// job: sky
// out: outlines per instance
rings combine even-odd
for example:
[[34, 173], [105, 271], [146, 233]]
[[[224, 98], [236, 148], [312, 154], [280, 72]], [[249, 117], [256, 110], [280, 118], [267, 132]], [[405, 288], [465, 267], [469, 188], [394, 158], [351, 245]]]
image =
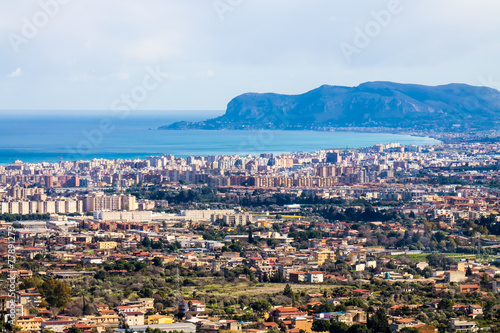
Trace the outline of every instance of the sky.
[[0, 110], [5, 114], [15, 114], [14, 110], [43, 110], [67, 113], [122, 109], [137, 110], [224, 110], [231, 99], [245, 92], [303, 93], [324, 84], [354, 86], [367, 81], [388, 81], [434, 85], [456, 82], [500, 89], [500, 38], [500, 0], [473, 1], [453, 0], [222, 0], [12, 0], [0, 2]]

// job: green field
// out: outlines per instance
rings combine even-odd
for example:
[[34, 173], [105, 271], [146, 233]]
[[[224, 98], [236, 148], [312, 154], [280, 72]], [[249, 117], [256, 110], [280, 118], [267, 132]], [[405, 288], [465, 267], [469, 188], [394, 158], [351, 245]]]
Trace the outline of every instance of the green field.
[[[182, 293], [186, 296], [192, 295], [196, 288], [196, 293], [200, 295], [204, 294], [212, 296], [236, 296], [245, 295], [252, 296], [273, 294], [282, 292], [286, 285], [286, 283], [261, 283], [242, 282], [238, 283], [228, 283], [223, 285], [217, 284], [211, 284], [203, 286], [191, 287], [182, 287]], [[341, 286], [337, 284], [291, 284], [292, 289], [296, 292], [305, 292], [306, 294], [319, 293], [337, 287]]]
[[[409, 258], [414, 261], [417, 262], [425, 261], [427, 256], [431, 253], [421, 253], [419, 254], [412, 254], [404, 255], [406, 254], [396, 255], [390, 255], [388, 256], [394, 258], [398, 259], [402, 257], [406, 257]], [[448, 257], [450, 257], [456, 260], [473, 258], [477, 257], [473, 254], [455, 253], [440, 253]]]

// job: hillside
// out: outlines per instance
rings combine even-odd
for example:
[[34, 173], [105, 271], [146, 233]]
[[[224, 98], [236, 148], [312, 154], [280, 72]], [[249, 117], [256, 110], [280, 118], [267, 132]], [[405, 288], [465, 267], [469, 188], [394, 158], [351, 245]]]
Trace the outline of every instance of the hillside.
[[463, 84], [451, 84], [439, 86], [430, 86], [384, 82], [368, 82], [355, 87], [330, 86], [326, 85], [300, 95], [291, 95], [247, 93], [239, 96], [230, 101], [225, 114], [219, 117], [200, 122], [178, 122], [159, 129], [325, 129], [339, 127], [382, 127], [421, 130], [456, 131], [471, 130], [487, 130], [495, 128], [500, 121], [500, 92], [491, 88], [470, 86]]

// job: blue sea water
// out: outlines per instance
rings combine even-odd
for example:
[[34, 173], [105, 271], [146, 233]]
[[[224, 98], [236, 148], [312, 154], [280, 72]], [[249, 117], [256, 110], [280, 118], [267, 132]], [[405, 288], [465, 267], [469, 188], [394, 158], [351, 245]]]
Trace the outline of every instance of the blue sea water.
[[191, 130], [187, 131], [160, 131], [157, 127], [181, 120], [196, 121], [212, 117], [217, 114], [208, 111], [193, 113], [162, 113], [134, 114], [122, 119], [117, 115], [109, 114], [77, 115], [69, 114], [45, 116], [41, 113], [29, 115], [10, 113], [0, 114], [0, 164], [9, 164], [16, 160], [27, 162], [56, 162], [60, 160], [82, 160], [96, 158], [142, 158], [153, 155], [170, 154], [181, 157], [215, 155], [275, 153], [294, 152], [300, 151], [310, 152], [322, 149], [367, 147], [380, 143], [398, 142], [402, 144], [434, 145], [440, 142], [430, 138], [401, 135], [346, 132], [284, 131], [234, 131], [230, 130], [216, 131]]

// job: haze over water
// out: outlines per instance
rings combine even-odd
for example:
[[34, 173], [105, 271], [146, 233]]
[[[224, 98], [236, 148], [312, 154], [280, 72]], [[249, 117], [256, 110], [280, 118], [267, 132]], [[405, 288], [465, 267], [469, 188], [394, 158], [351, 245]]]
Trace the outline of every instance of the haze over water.
[[[200, 130], [182, 131], [158, 131], [158, 127], [181, 119], [195, 121], [208, 118], [206, 113], [190, 116], [184, 114], [159, 116], [151, 114], [131, 116], [123, 120], [115, 116], [106, 117], [94, 115], [82, 117], [68, 116], [0, 116], [0, 164], [8, 164], [18, 160], [25, 162], [56, 162], [62, 160], [82, 160], [96, 158], [142, 158], [153, 155], [170, 154], [181, 157], [215, 155], [281, 153], [302, 151], [307, 152], [331, 148], [355, 148], [366, 147], [381, 143], [397, 142], [404, 144], [431, 145], [440, 143], [435, 139], [401, 135], [343, 132], [287, 131], [204, 131]], [[106, 118], [113, 129], [104, 133], [99, 130], [99, 123]]]

